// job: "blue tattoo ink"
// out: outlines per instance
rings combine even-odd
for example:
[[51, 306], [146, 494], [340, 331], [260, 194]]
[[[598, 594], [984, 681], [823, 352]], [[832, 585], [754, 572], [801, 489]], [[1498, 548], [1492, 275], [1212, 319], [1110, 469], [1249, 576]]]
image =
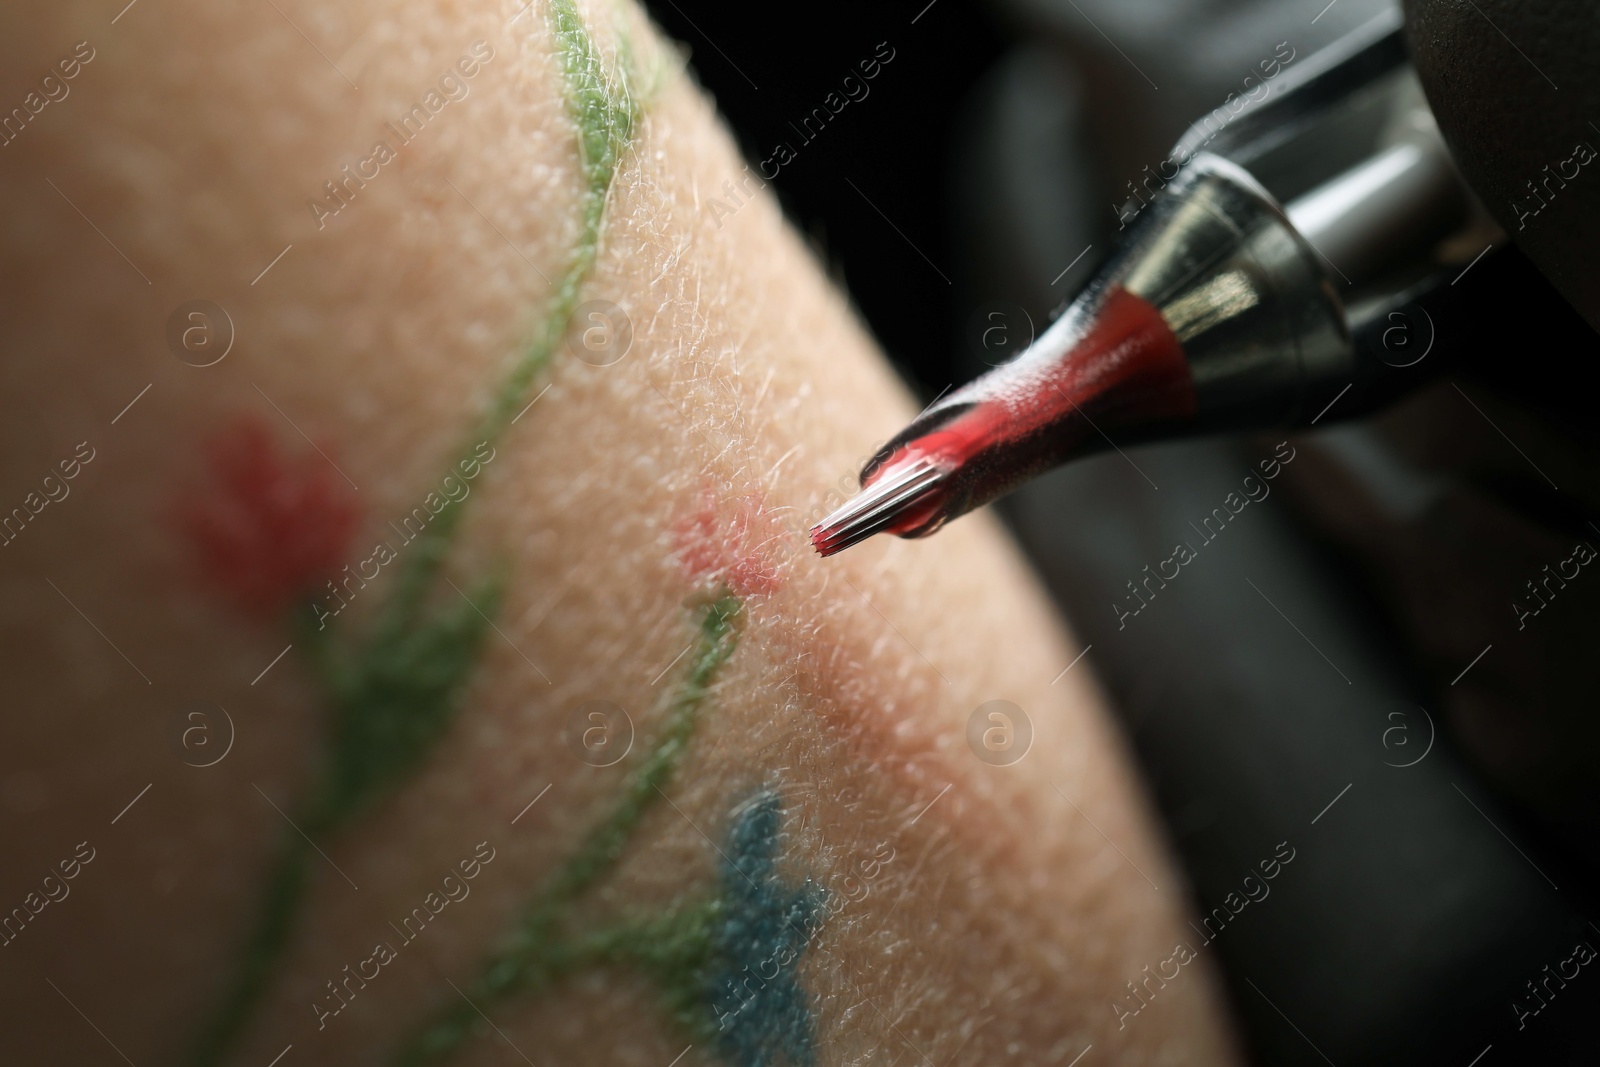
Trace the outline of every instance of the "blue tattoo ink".
[[827, 916], [826, 891], [809, 878], [796, 889], [780, 883], [776, 869], [782, 801], [774, 790], [765, 787], [737, 811], [721, 872], [721, 915], [713, 932], [714, 952], [721, 969], [711, 985], [720, 1052], [736, 1067], [814, 1067], [815, 1035], [809, 1001], [797, 978], [798, 959]]

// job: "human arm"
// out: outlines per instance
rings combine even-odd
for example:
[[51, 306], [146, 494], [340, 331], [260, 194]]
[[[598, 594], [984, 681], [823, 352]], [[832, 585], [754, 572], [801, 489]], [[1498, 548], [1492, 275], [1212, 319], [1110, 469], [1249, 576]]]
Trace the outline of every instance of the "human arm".
[[[213, 1060], [388, 1060], [436, 1046], [459, 1060], [610, 1058], [752, 1062], [766, 1051], [841, 1061], [1069, 1061], [1086, 1046], [1220, 1063], [1227, 1049], [1204, 959], [1147, 988], [1153, 1005], [1131, 1019], [1114, 1007], [1186, 940], [1177, 887], [1086, 673], [1025, 569], [988, 520], [971, 519], [926, 544], [878, 543], [825, 563], [809, 552], [802, 531], [869, 444], [909, 415], [906, 397], [767, 194], [754, 188], [702, 97], [632, 9], [591, 6], [564, 32], [551, 7], [373, 3], [335, 8], [129, 9], [114, 23], [87, 8], [14, 11], [4, 70], [45, 69], [86, 39], [96, 55], [3, 149], [8, 238], [5, 486], [30, 515], [0, 549], [15, 715], [9, 749], [11, 900], [30, 892], [30, 869], [91, 840], [98, 856], [8, 942], [4, 982], [31, 1022], [8, 1033], [22, 1059], [88, 1055], [100, 1045], [79, 1010], [138, 1063], [211, 1047]], [[225, 307], [237, 337], [220, 363], [175, 356], [163, 330], [174, 307], [200, 297]], [[981, 762], [966, 740], [973, 709], [997, 698], [1023, 708], [1035, 734], [1027, 756], [1006, 767]], [[226, 709], [235, 748], [210, 767], [183, 740], [192, 701]], [[625, 711], [633, 749], [606, 768], [619, 720], [584, 747], [586, 701]], [[26, 504], [40, 465], [60, 483], [79, 441], [93, 450], [60, 501]], [[632, 343], [611, 366], [605, 324], [586, 318], [597, 300], [627, 316]], [[729, 180], [749, 194], [728, 218], [706, 204]]]

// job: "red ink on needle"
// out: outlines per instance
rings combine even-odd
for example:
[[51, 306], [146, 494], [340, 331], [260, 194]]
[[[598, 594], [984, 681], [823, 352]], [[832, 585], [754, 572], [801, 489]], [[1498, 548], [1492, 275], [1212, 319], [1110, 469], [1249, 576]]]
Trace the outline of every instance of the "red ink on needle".
[[862, 472], [862, 492], [812, 530], [812, 545], [826, 557], [881, 531], [909, 538], [929, 535], [951, 519], [988, 502], [1072, 454], [1092, 449], [1103, 432], [1164, 420], [1192, 418], [1196, 411], [1195, 391], [1183, 349], [1156, 307], [1119, 285], [1088, 307], [1073, 307], [1027, 354], [946, 397], [894, 438]]

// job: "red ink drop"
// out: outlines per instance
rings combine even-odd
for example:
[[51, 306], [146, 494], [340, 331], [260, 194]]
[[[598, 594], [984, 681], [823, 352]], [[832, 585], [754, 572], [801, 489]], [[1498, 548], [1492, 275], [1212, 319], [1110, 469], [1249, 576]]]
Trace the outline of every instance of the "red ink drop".
[[206, 443], [210, 484], [179, 502], [179, 519], [195, 550], [202, 574], [242, 609], [255, 615], [272, 616], [312, 593], [316, 585], [340, 570], [361, 515], [353, 489], [324, 458], [311, 449], [292, 456], [282, 451], [263, 422], [249, 417]]

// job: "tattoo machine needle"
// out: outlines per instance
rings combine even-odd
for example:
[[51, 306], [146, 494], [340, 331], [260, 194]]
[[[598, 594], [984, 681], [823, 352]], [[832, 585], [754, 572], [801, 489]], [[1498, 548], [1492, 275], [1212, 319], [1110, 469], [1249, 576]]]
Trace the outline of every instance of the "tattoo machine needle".
[[[1429, 371], [1445, 360], [1432, 325], [1441, 317], [1468, 322], [1498, 302], [1450, 283], [1475, 251], [1507, 242], [1461, 178], [1426, 105], [1395, 11], [1378, 18], [1265, 84], [1271, 91], [1234, 113], [1222, 107], [1193, 125], [1171, 154], [1175, 172], [1143, 201], [1124, 208], [1121, 241], [1092, 281], [1030, 349], [937, 401], [879, 451], [861, 472], [862, 491], [811, 530], [813, 546], [827, 557], [880, 532], [919, 538], [1063, 462], [1112, 445], [1192, 434], [1315, 421], [1337, 400], [1340, 418], [1370, 411], [1413, 387], [1424, 375], [1418, 353], [1435, 352]], [[1493, 253], [1500, 272], [1534, 269], [1510, 249]]]

